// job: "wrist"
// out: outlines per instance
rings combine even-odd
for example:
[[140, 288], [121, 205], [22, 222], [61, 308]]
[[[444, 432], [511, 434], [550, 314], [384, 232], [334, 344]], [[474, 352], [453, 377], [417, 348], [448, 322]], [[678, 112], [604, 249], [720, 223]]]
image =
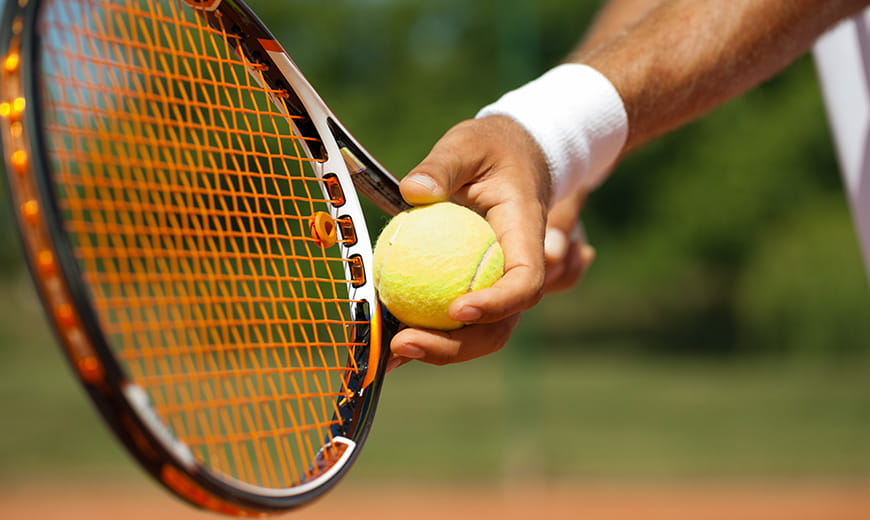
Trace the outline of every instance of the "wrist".
[[613, 85], [600, 73], [585, 64], [565, 64], [552, 69], [537, 79], [513, 91], [507, 93], [494, 103], [485, 107], [477, 114], [478, 118], [496, 115], [509, 117], [522, 126], [538, 145], [546, 161], [551, 177], [551, 204], [580, 186], [590, 190], [600, 185], [609, 169], [621, 153], [628, 135], [628, 119], [622, 100]]

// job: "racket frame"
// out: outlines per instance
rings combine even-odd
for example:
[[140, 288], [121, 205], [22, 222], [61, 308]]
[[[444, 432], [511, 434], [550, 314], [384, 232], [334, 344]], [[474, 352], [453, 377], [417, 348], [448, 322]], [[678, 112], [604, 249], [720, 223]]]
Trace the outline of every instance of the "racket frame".
[[[189, 448], [177, 439], [152, 410], [144, 391], [126, 377], [101, 332], [55, 201], [42, 126], [38, 24], [40, 0], [14, 0], [7, 3], [0, 32], [0, 127], [8, 186], [28, 266], [54, 330], [75, 373], [110, 428], [144, 468], [172, 492], [197, 507], [235, 516], [255, 516], [286, 511], [319, 497], [337, 483], [355, 461], [371, 427], [389, 355], [389, 342], [399, 323], [378, 303], [371, 278], [348, 286], [350, 304], [353, 320], [361, 322], [352, 331], [354, 342], [366, 342], [369, 346], [355, 362], [361, 369], [348, 383], [355, 393], [354, 402], [339, 403], [342, 431], [336, 431], [333, 443], [342, 445], [314, 479], [288, 489], [271, 489], [244, 483], [212, 472], [198, 463]], [[207, 17], [220, 13], [242, 22], [252, 57], [262, 50], [255, 79], [265, 78], [271, 88], [286, 89], [302, 124], [313, 124], [325, 149], [310, 148], [310, 156], [324, 160], [316, 170], [317, 175], [337, 179], [342, 203], [329, 209], [336, 220], [351, 217], [357, 237], [369, 237], [362, 211], [354, 192], [359, 191], [390, 215], [408, 207], [398, 192], [398, 182], [347, 132], [272, 35], [248, 7], [238, 0], [183, 0]], [[345, 258], [358, 258], [366, 272], [371, 272], [371, 243], [366, 238], [346, 245]]]

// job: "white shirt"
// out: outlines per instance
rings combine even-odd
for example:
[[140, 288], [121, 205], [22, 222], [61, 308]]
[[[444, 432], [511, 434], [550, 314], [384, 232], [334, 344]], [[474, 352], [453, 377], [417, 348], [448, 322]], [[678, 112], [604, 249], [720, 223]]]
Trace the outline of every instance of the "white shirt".
[[857, 17], [842, 22], [818, 41], [814, 49], [815, 62], [820, 79], [840, 165], [869, 279], [870, 275], [870, 8]]

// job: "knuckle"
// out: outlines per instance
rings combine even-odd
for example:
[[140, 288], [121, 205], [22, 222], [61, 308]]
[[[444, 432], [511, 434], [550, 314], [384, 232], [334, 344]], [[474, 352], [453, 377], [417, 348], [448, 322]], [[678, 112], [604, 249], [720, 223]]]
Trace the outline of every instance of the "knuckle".
[[542, 276], [530, 284], [529, 284], [525, 293], [522, 297], [521, 305], [519, 306], [523, 310], [530, 309], [539, 303], [545, 294], [545, 278]]
[[536, 290], [531, 294], [527, 308], [530, 308], [536, 305], [540, 302], [544, 295], [544, 288], [542, 283], [538, 285]]

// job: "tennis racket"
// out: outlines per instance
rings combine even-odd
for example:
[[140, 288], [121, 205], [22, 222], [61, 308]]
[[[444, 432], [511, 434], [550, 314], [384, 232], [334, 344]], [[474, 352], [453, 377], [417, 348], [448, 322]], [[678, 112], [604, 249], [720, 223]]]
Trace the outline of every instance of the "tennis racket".
[[371, 425], [396, 323], [378, 304], [371, 277], [371, 245], [357, 190], [390, 215], [405, 208], [395, 180], [345, 130], [259, 19], [240, 0], [16, 0], [7, 2], [0, 40], [0, 129], [10, 192], [28, 263], [45, 308], [72, 367], [110, 427], [145, 469], [173, 492], [198, 507], [235, 515], [274, 513], [297, 507], [321, 495], [343, 476], [359, 452]]

